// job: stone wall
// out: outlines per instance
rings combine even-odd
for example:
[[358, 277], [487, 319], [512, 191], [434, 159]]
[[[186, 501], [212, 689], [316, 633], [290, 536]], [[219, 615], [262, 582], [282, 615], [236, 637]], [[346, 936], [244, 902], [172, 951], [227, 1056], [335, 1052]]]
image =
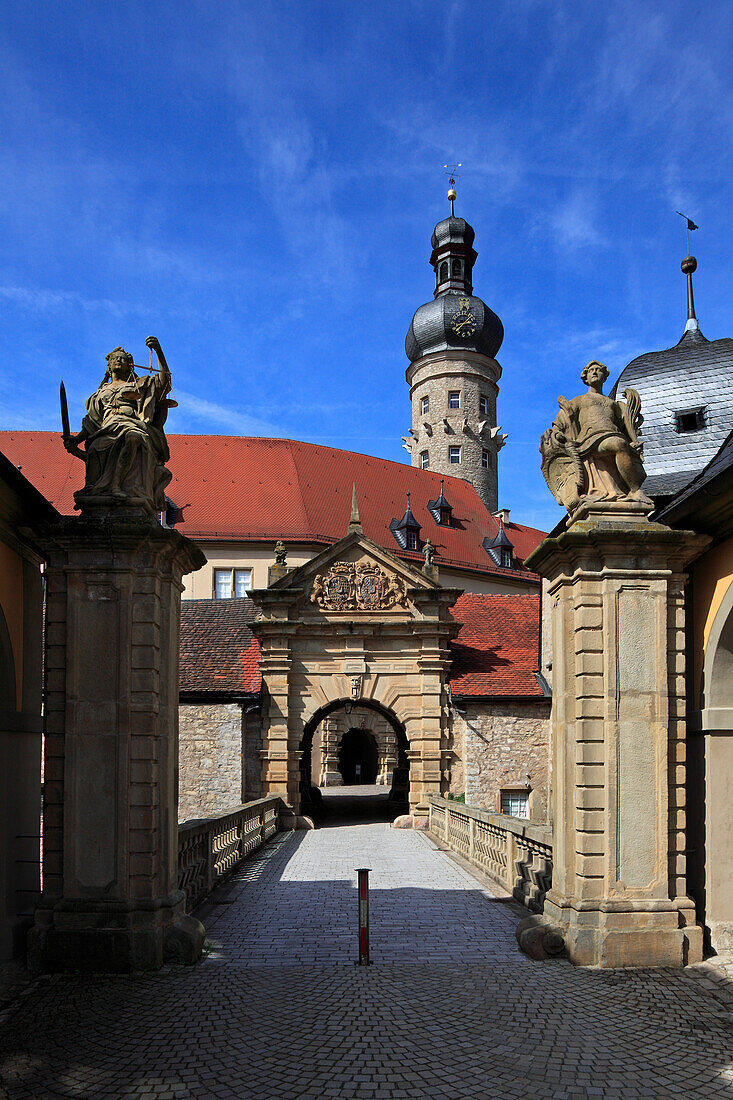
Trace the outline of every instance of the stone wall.
[[469, 702], [464, 699], [458, 703], [465, 716], [453, 711], [453, 750], [456, 758], [452, 771], [451, 794], [463, 793], [456, 788], [461, 783], [468, 804], [495, 812], [500, 809], [500, 793], [502, 789], [530, 789], [529, 809], [531, 820], [542, 822], [548, 821], [548, 776], [549, 760], [550, 700], [522, 703]]
[[229, 809], [245, 800], [242, 753], [243, 745], [243, 707], [237, 703], [206, 703], [188, 704], [182, 703], [179, 710], [179, 821], [202, 817]]

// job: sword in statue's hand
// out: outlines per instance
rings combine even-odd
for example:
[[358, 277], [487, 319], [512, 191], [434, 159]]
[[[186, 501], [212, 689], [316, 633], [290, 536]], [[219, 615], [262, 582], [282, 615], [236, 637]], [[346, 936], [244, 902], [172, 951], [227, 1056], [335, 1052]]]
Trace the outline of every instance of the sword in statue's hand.
[[62, 380], [60, 384], [60, 399], [63, 437], [64, 447], [68, 452], [85, 461], [87, 456], [76, 444], [71, 442], [72, 438], [70, 428], [67, 400], [65, 386]]

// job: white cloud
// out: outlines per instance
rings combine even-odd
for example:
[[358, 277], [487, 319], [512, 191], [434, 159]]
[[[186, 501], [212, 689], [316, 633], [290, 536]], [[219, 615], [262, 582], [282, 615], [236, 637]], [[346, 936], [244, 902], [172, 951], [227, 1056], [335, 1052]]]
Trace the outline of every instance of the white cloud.
[[[234, 434], [261, 436], [278, 436], [283, 434], [276, 425], [241, 411], [232, 406], [223, 406], [190, 393], [176, 389], [173, 395], [179, 403], [179, 407], [176, 411], [175, 431], [182, 432], [186, 430], [184, 426], [186, 420], [202, 421], [228, 429]], [[169, 425], [171, 431], [173, 426]]]

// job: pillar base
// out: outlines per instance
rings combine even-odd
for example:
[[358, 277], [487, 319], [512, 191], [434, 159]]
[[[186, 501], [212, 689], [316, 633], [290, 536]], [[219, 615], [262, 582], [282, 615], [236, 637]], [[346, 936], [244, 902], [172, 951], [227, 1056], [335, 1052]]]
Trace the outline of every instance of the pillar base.
[[170, 963], [191, 965], [200, 959], [205, 936], [204, 927], [198, 920], [184, 912], [185, 894], [178, 892], [170, 897], [143, 901], [91, 901], [87, 899], [65, 899], [47, 907], [41, 902], [36, 912], [35, 924], [28, 934], [28, 969], [33, 973], [81, 970], [91, 972], [121, 973], [142, 970], [153, 970]]
[[575, 965], [608, 968], [646, 967], [681, 967], [702, 961], [703, 929], [694, 922], [694, 908], [687, 898], [680, 907], [670, 901], [625, 900], [621, 902], [609, 900], [578, 908], [552, 897], [551, 892], [545, 900], [544, 913], [527, 919], [518, 926], [517, 935], [521, 948], [536, 958], [546, 957], [533, 951], [538, 940], [533, 930], [539, 928], [563, 937], [567, 956]]

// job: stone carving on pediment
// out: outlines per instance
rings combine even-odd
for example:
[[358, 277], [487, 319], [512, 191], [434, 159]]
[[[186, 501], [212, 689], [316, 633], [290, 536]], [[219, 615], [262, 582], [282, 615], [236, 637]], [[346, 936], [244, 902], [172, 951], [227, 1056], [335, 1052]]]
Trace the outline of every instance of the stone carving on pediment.
[[406, 583], [394, 574], [389, 574], [374, 563], [337, 562], [326, 573], [315, 575], [310, 600], [324, 610], [337, 611], [357, 610], [362, 611], [387, 610], [396, 606], [407, 606]]

